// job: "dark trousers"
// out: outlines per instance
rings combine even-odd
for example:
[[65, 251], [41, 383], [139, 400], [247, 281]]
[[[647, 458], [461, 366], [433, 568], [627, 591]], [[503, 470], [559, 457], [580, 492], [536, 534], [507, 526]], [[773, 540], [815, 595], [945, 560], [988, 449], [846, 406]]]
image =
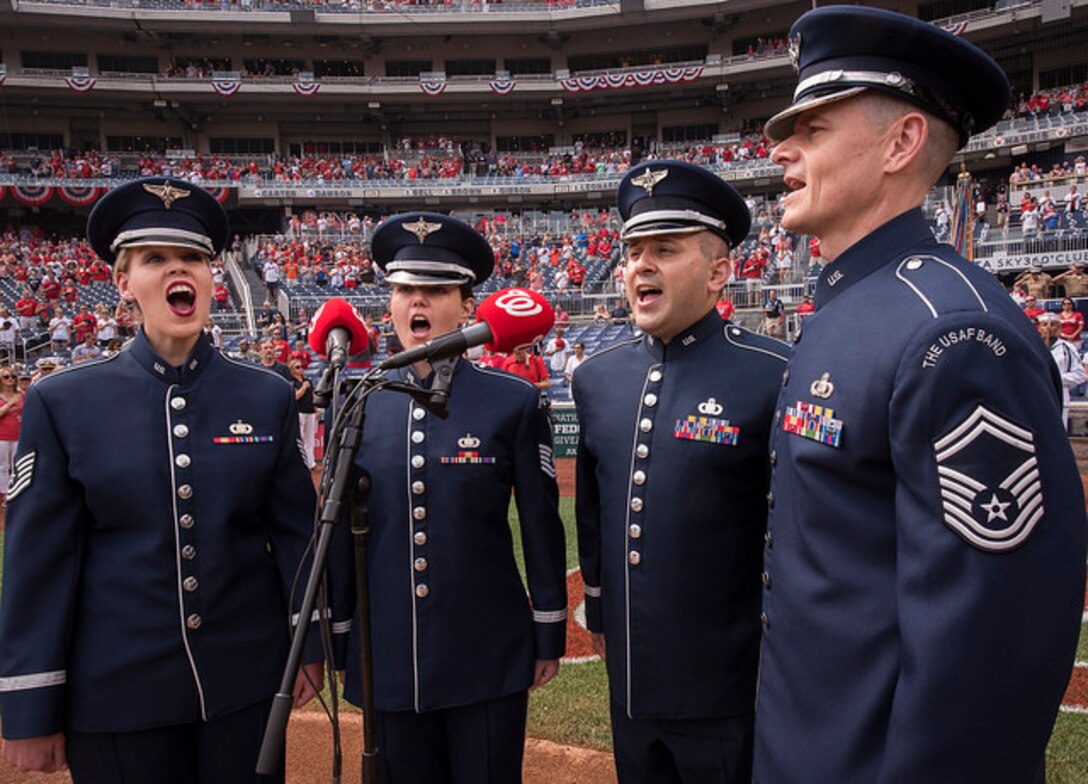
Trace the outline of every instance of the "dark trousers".
[[256, 763], [271, 702], [271, 700], [205, 722], [196, 722], [127, 733], [85, 733], [70, 731], [66, 733], [67, 758], [74, 784], [280, 784], [284, 781], [283, 761], [277, 776], [265, 777], [255, 775]]
[[752, 778], [753, 736], [754, 718], [751, 714], [739, 717], [687, 719], [651, 718], [628, 718], [625, 708], [611, 702], [611, 714], [614, 750], [618, 781], [622, 784], [748, 784]]
[[382, 764], [383, 784], [516, 784], [521, 783], [528, 696], [527, 692], [480, 703], [426, 712], [376, 712], [376, 735]]

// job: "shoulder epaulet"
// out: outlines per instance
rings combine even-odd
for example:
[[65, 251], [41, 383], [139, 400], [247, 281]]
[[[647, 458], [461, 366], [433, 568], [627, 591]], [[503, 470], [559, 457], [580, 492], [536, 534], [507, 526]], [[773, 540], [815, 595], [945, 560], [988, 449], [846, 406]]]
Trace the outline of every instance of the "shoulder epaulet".
[[36, 384], [49, 381], [55, 378], [65, 377], [76, 371], [82, 371], [109, 363], [120, 356], [120, 351], [108, 357], [102, 357], [58, 368], [51, 373], [39, 379]]
[[791, 351], [790, 345], [778, 339], [755, 333], [734, 323], [724, 324], [724, 334], [727, 342], [731, 345], [741, 349], [763, 353], [776, 359], [784, 362], [788, 361]]
[[580, 367], [588, 364], [593, 361], [606, 356], [615, 351], [641, 342], [643, 338], [640, 334], [630, 338], [622, 340], [596, 352], [592, 355], [588, 355]]
[[896, 277], [919, 299], [935, 318], [945, 313], [963, 311], [989, 311], [981, 294], [963, 271], [952, 261], [928, 254], [906, 256], [896, 267]]
[[474, 362], [467, 362], [468, 367], [473, 370], [484, 375], [525, 386], [531, 389], [535, 392], [539, 391], [535, 384], [524, 378], [508, 371], [481, 365]]

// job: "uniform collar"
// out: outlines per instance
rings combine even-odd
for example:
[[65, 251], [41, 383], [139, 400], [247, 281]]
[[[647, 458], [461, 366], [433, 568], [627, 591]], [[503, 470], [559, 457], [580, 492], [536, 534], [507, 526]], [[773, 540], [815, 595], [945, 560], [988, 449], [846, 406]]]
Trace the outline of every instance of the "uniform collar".
[[[403, 374], [400, 377], [409, 382], [417, 385], [424, 389], [430, 389], [435, 375], [432, 369], [422, 380], [410, 365], [393, 373]], [[466, 363], [459, 358], [455, 358], [454, 369], [454, 375], [457, 376]], [[394, 377], [392, 372], [388, 377]]]
[[817, 310], [882, 266], [899, 258], [904, 251], [927, 239], [932, 239], [932, 234], [919, 207], [906, 212], [887, 222], [846, 250], [823, 270], [816, 284], [814, 302]]
[[193, 350], [181, 367], [173, 367], [157, 355], [150, 345], [142, 329], [140, 329], [130, 345], [129, 350], [138, 363], [158, 378], [171, 385], [185, 386], [191, 384], [209, 363], [214, 353], [214, 349], [208, 337], [202, 332]]
[[652, 356], [659, 361], [676, 358], [684, 354], [695, 350], [708, 341], [715, 334], [721, 334], [724, 324], [716, 309], [712, 307], [705, 316], [686, 329], [677, 334], [667, 345], [659, 339], [649, 335], [644, 336], [644, 343]]

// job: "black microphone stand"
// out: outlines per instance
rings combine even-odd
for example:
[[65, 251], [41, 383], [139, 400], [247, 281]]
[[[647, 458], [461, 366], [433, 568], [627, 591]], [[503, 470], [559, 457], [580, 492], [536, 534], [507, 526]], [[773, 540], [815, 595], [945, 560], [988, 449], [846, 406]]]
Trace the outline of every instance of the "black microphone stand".
[[[364, 704], [364, 744], [362, 760], [362, 784], [380, 784], [380, 751], [376, 743], [373, 698], [373, 665], [370, 633], [369, 590], [367, 577], [366, 538], [369, 531], [368, 502], [370, 479], [364, 470], [355, 465], [355, 458], [362, 440], [366, 399], [378, 389], [404, 392], [429, 411], [443, 419], [449, 415], [446, 406], [456, 358], [434, 363], [434, 385], [428, 390], [408, 381], [392, 381], [377, 369], [358, 379], [348, 379], [344, 384], [347, 389], [340, 412], [334, 410], [331, 420], [334, 426], [327, 443], [337, 443], [331, 486], [323, 480], [319, 528], [311, 571], [307, 581], [279, 691], [275, 694], [260, 750], [256, 772], [260, 775], [274, 775], [283, 752], [287, 725], [293, 704], [293, 688], [299, 668], [306, 636], [322, 584], [334, 527], [341, 518], [344, 497], [350, 492], [351, 528], [354, 544], [357, 613], [359, 618], [361, 692]], [[338, 379], [329, 385], [336, 389]]]

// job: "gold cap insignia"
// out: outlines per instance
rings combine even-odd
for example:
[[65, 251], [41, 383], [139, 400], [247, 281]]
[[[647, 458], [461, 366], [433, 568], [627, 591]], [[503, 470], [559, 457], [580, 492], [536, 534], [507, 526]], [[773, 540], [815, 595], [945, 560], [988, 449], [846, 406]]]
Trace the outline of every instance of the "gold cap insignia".
[[648, 197], [652, 197], [654, 187], [662, 180], [668, 176], [668, 168], [655, 171], [648, 168], [645, 172], [631, 179], [631, 183], [646, 190]]
[[699, 404], [698, 409], [699, 413], [704, 415], [715, 416], [722, 414], [724, 408], [719, 404], [718, 404], [715, 398], [712, 397], [707, 400]]
[[232, 434], [237, 435], [250, 435], [253, 431], [253, 425], [246, 423], [239, 419], [239, 420], [230, 425], [229, 429]]
[[458, 440], [458, 446], [463, 449], [474, 449], [480, 446], [480, 440], [470, 434], [468, 434]]
[[403, 223], [401, 227], [413, 234], [419, 239], [419, 244], [423, 244], [426, 237], [442, 229], [442, 224], [436, 223], [428, 223], [421, 216], [415, 223]]
[[174, 187], [171, 183], [168, 182], [161, 185], [143, 184], [144, 190], [158, 197], [163, 203], [164, 209], [169, 210], [174, 202], [183, 198], [188, 198], [191, 194], [190, 190], [183, 189]]
[[810, 387], [811, 394], [818, 398], [825, 399], [829, 398], [834, 392], [834, 386], [830, 379], [830, 374], [826, 371], [820, 378], [812, 383]]
[[788, 49], [788, 56], [795, 71], [799, 71], [799, 61], [801, 50], [801, 44], [802, 38], [799, 31], [789, 40]]

